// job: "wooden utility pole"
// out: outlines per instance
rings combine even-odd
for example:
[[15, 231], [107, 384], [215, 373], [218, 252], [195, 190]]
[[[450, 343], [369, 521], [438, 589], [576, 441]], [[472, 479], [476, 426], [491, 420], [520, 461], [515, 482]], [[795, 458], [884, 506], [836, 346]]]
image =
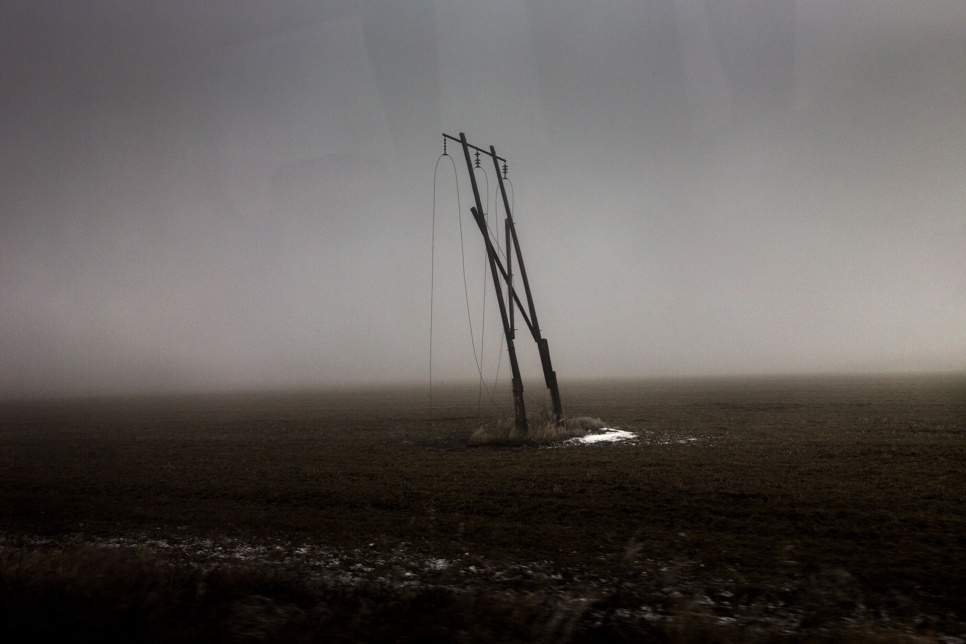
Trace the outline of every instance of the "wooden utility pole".
[[[462, 145], [476, 205], [470, 210], [483, 236], [492, 278], [498, 301], [510, 360], [516, 431], [522, 434], [527, 432], [527, 422], [523, 394], [523, 387], [515, 347], [514, 311], [517, 307], [538, 347], [546, 385], [550, 392], [554, 423], [560, 423], [562, 418], [562, 408], [556, 376], [552, 368], [548, 342], [541, 335], [528, 279], [499, 163], [504, 162], [503, 172], [506, 173], [506, 160], [497, 155], [492, 145], [488, 151], [468, 143], [464, 133], [460, 133], [459, 139], [443, 133], [444, 138], [458, 142]], [[504, 227], [506, 238], [506, 267], [501, 261], [494, 246], [487, 226], [469, 148], [492, 157], [506, 216]], [[514, 254], [519, 269], [527, 304], [525, 308], [514, 288], [512, 270]], [[508, 297], [504, 300], [501, 282], [506, 284]]]

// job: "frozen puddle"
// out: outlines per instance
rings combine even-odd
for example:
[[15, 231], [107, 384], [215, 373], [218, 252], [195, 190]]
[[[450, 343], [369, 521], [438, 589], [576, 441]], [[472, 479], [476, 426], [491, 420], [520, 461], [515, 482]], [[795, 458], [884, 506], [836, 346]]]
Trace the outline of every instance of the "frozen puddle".
[[570, 439], [564, 442], [567, 444], [589, 444], [605, 442], [620, 442], [635, 439], [636, 435], [632, 432], [615, 428], [602, 428], [601, 433], [588, 434], [584, 436]]
[[624, 443], [636, 445], [694, 445], [707, 444], [707, 437], [702, 438], [691, 436], [676, 436], [665, 433], [656, 434], [646, 430], [631, 431], [614, 428], [602, 428], [580, 437], [575, 437], [554, 445], [548, 446], [549, 448], [570, 447], [603, 443]]

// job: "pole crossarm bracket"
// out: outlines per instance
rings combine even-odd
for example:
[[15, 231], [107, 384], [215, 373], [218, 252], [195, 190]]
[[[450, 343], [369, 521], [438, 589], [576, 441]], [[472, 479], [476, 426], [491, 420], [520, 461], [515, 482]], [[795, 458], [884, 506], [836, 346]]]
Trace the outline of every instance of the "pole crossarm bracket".
[[[457, 138], [444, 133], [443, 137], [462, 145], [476, 205], [470, 209], [484, 239], [490, 270], [500, 309], [512, 374], [512, 386], [516, 427], [518, 432], [527, 433], [527, 424], [523, 396], [523, 388], [515, 346], [514, 312], [518, 310], [527, 325], [538, 348], [546, 384], [550, 392], [554, 418], [558, 424], [562, 419], [562, 409], [556, 375], [553, 370], [547, 340], [541, 335], [534, 303], [504, 182], [499, 163], [507, 164], [507, 160], [497, 155], [493, 145], [487, 150], [468, 143], [464, 132]], [[476, 153], [489, 155], [493, 160], [506, 216], [505, 226], [506, 242], [506, 267], [500, 259], [491, 237], [495, 236], [487, 225], [470, 152], [472, 148]], [[525, 307], [514, 286], [512, 269], [514, 255], [527, 301]], [[508, 295], [504, 298], [502, 285], [506, 286]]]
[[[468, 143], [465, 143], [467, 147], [483, 154], [486, 154], [501, 162], [507, 163], [506, 159], [495, 155], [496, 154], [492, 150], [487, 150]], [[443, 136], [446, 139], [452, 140], [457, 143], [463, 144], [465, 142], [459, 138], [444, 133]]]

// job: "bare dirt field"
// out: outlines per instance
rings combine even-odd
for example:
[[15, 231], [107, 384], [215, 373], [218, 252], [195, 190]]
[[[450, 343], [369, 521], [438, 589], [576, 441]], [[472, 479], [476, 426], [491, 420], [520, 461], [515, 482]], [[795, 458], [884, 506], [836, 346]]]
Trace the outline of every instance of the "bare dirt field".
[[[479, 408], [476, 386], [435, 388], [431, 417], [426, 388], [389, 388], [0, 402], [0, 631], [6, 641], [47, 639], [78, 641], [680, 641], [966, 641], [966, 377], [958, 376], [858, 377], [561, 382], [566, 413], [599, 418], [632, 436], [619, 442], [470, 446], [467, 439], [480, 425], [510, 414], [509, 405]], [[543, 399], [540, 386], [528, 386], [531, 409]]]

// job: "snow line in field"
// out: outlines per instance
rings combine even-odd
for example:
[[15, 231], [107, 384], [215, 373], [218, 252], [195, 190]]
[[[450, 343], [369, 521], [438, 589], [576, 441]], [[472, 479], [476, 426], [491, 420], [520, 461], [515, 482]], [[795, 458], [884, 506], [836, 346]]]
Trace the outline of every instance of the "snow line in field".
[[[702, 563], [690, 560], [663, 561], [637, 556], [635, 565], [622, 574], [600, 574], [586, 569], [560, 568], [549, 560], [495, 563], [467, 552], [447, 558], [417, 553], [401, 543], [389, 548], [377, 542], [352, 549], [293, 543], [280, 539], [267, 543], [251, 543], [231, 538], [210, 539], [187, 536], [164, 538], [144, 534], [97, 539], [78, 533], [52, 538], [0, 533], [0, 559], [15, 563], [26, 554], [89, 548], [116, 549], [166, 565], [209, 572], [226, 565], [268, 566], [290, 572], [323, 587], [376, 587], [406, 592], [437, 588], [455, 592], [511, 592], [548, 598], [557, 603], [577, 603], [588, 607], [588, 618], [621, 622], [670, 623], [693, 614], [723, 626], [763, 627], [788, 635], [801, 635], [811, 607], [799, 604], [798, 597], [829, 591], [823, 582], [848, 595], [859, 590], [854, 577], [844, 570], [827, 570], [807, 576], [792, 567], [783, 572], [781, 585], [764, 585], [765, 591], [757, 601], [742, 600], [742, 584], [736, 578], [701, 575]], [[844, 624], [877, 622], [892, 632], [914, 631], [914, 623], [867, 613], [861, 602], [852, 602], [839, 620]], [[592, 607], [596, 599], [613, 594], [617, 588], [636, 600], [632, 604], [607, 608]], [[929, 623], [931, 617], [920, 613], [913, 622]], [[955, 637], [940, 637], [940, 641], [963, 642]], [[825, 624], [815, 632], [829, 632], [830, 624]]]

